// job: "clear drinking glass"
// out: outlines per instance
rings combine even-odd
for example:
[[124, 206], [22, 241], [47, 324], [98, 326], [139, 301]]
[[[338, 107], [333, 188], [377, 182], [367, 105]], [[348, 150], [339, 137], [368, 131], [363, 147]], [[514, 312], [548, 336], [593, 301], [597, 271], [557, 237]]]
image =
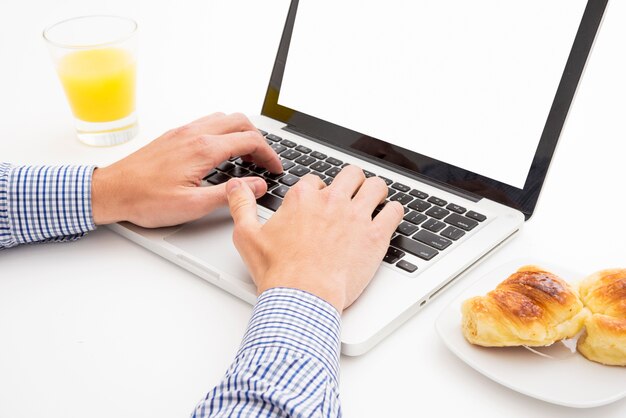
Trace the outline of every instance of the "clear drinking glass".
[[115, 16], [83, 16], [65, 20], [50, 26], [44, 30], [43, 36], [49, 46], [57, 72], [73, 113], [78, 137], [84, 143], [94, 146], [109, 146], [123, 143], [133, 138], [138, 130], [135, 108], [136, 73], [136, 39], [137, 23], [132, 19]]

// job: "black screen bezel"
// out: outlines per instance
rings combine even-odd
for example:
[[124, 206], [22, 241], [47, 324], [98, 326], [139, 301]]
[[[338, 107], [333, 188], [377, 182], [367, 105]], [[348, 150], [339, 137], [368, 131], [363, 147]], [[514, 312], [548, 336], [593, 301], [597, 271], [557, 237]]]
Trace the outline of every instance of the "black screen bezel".
[[374, 162], [394, 171], [416, 178], [444, 185], [465, 195], [487, 198], [521, 211], [528, 220], [533, 213], [560, 135], [607, 5], [608, 0], [588, 0], [587, 4], [546, 122], [523, 189], [518, 188], [478, 174], [388, 143], [381, 139], [368, 136], [280, 105], [278, 101], [293, 28], [296, 17], [299, 0], [292, 0], [262, 109], [262, 115], [286, 123], [289, 129], [305, 135], [321, 143]]

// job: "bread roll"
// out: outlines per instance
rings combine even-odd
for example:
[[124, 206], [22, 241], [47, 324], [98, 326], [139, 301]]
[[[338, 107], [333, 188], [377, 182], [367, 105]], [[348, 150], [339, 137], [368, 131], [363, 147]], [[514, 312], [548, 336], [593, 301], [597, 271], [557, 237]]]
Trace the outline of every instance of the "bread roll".
[[586, 321], [586, 330], [577, 343], [577, 348], [587, 359], [607, 365], [613, 365], [626, 366], [626, 269], [612, 269], [598, 272], [588, 277], [581, 282], [579, 289], [580, 295], [583, 302], [592, 314]]
[[575, 336], [581, 329], [589, 313], [582, 303], [574, 289], [565, 281], [553, 274], [534, 266], [524, 266], [501, 283], [485, 296], [479, 296], [466, 300], [462, 306], [462, 330], [465, 337], [470, 343], [490, 347], [521, 346], [548, 346], [559, 340]]

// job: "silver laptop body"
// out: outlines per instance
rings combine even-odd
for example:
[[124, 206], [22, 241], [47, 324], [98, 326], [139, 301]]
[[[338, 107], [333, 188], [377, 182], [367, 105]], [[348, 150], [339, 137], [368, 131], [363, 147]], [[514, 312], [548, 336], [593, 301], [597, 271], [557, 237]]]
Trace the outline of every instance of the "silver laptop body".
[[[514, 236], [533, 212], [564, 122], [606, 6], [606, 0], [585, 0], [580, 23], [570, 37], [573, 44], [566, 62], [561, 63], [562, 78], [552, 93], [553, 100], [526, 179], [523, 186], [515, 187], [471, 171], [419, 154], [419, 149], [404, 149], [386, 141], [316, 117], [279, 104], [281, 87], [294, 27], [295, 17], [305, 0], [293, 0], [290, 9], [261, 115], [250, 117], [256, 126], [269, 136], [268, 142], [277, 149], [295, 149], [294, 142], [301, 150], [308, 149], [340, 161], [338, 168], [347, 163], [358, 165], [369, 173], [385, 178], [389, 183], [391, 198], [399, 193], [422, 206], [407, 204], [407, 217], [413, 214], [412, 220], [405, 221], [408, 230], [398, 231], [391, 242], [392, 252], [381, 265], [371, 283], [358, 301], [344, 312], [342, 328], [342, 353], [353, 356], [365, 353], [422, 308], [470, 269]], [[222, 208], [199, 220], [180, 226], [158, 229], [146, 229], [127, 223], [110, 225], [112, 230], [251, 304], [256, 301], [256, 289], [232, 242], [232, 222], [227, 208]], [[273, 211], [259, 204], [258, 215], [262, 221], [269, 219]], [[397, 264], [402, 260], [417, 268], [411, 273]], [[432, 208], [437, 209], [435, 218], [427, 214]], [[203, 184], [211, 186], [211, 176]], [[319, 173], [328, 179], [325, 170]], [[398, 123], [391, 118], [388, 123]], [[278, 147], [282, 143], [290, 146]]]

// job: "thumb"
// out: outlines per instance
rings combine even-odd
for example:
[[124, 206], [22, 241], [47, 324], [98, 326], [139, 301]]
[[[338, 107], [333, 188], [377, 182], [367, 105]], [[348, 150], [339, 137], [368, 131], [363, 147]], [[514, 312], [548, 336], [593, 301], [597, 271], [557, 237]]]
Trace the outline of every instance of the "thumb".
[[247, 183], [237, 178], [233, 178], [226, 183], [226, 192], [230, 211], [236, 226], [253, 225], [260, 225], [257, 219], [257, 210], [255, 194]]

